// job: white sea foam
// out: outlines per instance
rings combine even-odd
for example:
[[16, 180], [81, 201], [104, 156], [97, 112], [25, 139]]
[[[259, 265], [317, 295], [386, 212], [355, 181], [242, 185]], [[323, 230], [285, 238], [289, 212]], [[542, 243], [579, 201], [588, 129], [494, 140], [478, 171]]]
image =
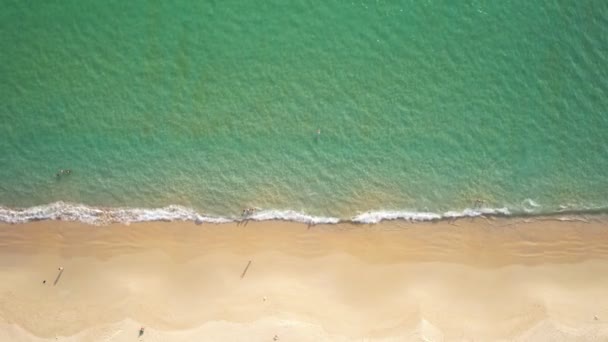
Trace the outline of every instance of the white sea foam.
[[445, 219], [452, 219], [464, 217], [477, 217], [483, 215], [511, 215], [510, 211], [506, 208], [468, 208], [461, 211], [449, 211], [441, 214], [430, 212], [402, 211], [370, 211], [357, 215], [351, 220], [356, 223], [364, 223], [368, 224], [373, 223], [377, 223], [386, 220], [399, 220], [397, 219], [413, 221], [431, 221]]
[[444, 218], [450, 218], [471, 217], [477, 217], [483, 215], [494, 215], [509, 216], [512, 214], [507, 207], [499, 208], [495, 208], [481, 207], [479, 208], [468, 208], [461, 211], [450, 211], [446, 212], [441, 216]]
[[538, 203], [533, 200], [529, 198], [526, 198], [522, 203], [522, 207], [525, 212], [528, 213], [534, 213], [540, 206]]
[[529, 198], [528, 198], [523, 201], [524, 205], [525, 205], [536, 208], [541, 206], [538, 203], [533, 200]]
[[[172, 205], [161, 208], [111, 208], [95, 207], [79, 204], [59, 202], [49, 204], [25, 208], [14, 208], [0, 207], [0, 222], [10, 223], [14, 224], [40, 220], [51, 220], [74, 221], [98, 225], [114, 223], [129, 223], [153, 221], [191, 221], [197, 223], [224, 223], [248, 220], [260, 221], [275, 220], [293, 221], [309, 224], [335, 224], [341, 222], [349, 222], [365, 224], [372, 224], [387, 220], [432, 221], [446, 219], [455, 219], [465, 217], [476, 217], [484, 215], [493, 216], [508, 216], [513, 215], [508, 208], [490, 208], [486, 207], [470, 208], [458, 211], [449, 211], [442, 213], [407, 211], [367, 211], [348, 219], [326, 216], [316, 216], [292, 210], [271, 210], [259, 209], [251, 214], [246, 216], [225, 217], [202, 214], [191, 208], [177, 205]], [[520, 208], [516, 213], [526, 213], [525, 208]], [[594, 211], [600, 211], [597, 207]]]
[[52, 220], [75, 221], [93, 224], [128, 223], [154, 221], [191, 221], [199, 223], [226, 223], [245, 219], [258, 221], [273, 220], [282, 220], [299, 222], [311, 224], [334, 224], [339, 222], [340, 218], [315, 216], [309, 215], [291, 210], [263, 210], [257, 211], [251, 215], [239, 219], [223, 217], [203, 215], [190, 208], [174, 205], [161, 208], [100, 208], [79, 204], [56, 202], [51, 204], [19, 209], [0, 207], [0, 222], [13, 223], [22, 223], [40, 220]]
[[415, 221], [425, 221], [438, 220], [442, 218], [442, 216], [436, 213], [424, 212], [398, 211], [370, 211], [356, 216], [351, 220], [356, 223], [367, 223], [365, 224], [377, 223], [384, 220], [394, 220], [399, 219]]
[[315, 216], [309, 215], [291, 210], [260, 210], [262, 211], [257, 211], [246, 217], [249, 219], [258, 221], [275, 220], [282, 220], [300, 222], [310, 224], [334, 224], [340, 222], [340, 219], [335, 217], [329, 217]]
[[153, 221], [187, 221], [221, 223], [229, 222], [232, 220], [225, 218], [200, 215], [190, 208], [174, 205], [169, 206], [162, 208], [151, 209], [139, 208], [102, 208], [92, 207], [81, 204], [76, 204], [61, 202], [56, 202], [51, 204], [19, 209], [15, 209], [0, 207], [0, 221], [10, 223], [22, 223], [39, 220], [52, 220], [75, 221], [93, 224], [126, 223]]

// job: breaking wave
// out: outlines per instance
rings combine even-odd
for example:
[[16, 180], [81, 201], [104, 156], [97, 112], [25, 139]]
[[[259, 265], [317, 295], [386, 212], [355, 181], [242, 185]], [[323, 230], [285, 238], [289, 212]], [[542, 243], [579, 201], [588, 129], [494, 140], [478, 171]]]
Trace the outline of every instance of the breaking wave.
[[102, 225], [114, 223], [127, 223], [158, 221], [191, 221], [198, 224], [207, 223], [225, 223], [252, 220], [256, 221], [279, 220], [299, 222], [309, 224], [334, 224], [342, 222], [348, 222], [364, 224], [372, 224], [387, 220], [431, 221], [455, 219], [465, 217], [476, 217], [484, 215], [493, 216], [512, 216], [509, 208], [469, 208], [458, 211], [448, 211], [443, 213], [408, 211], [367, 211], [350, 218], [316, 216], [292, 210], [272, 210], [258, 209], [248, 215], [228, 217], [208, 215], [197, 212], [195, 209], [177, 205], [171, 205], [161, 208], [113, 208], [95, 207], [82, 204], [67, 203], [59, 201], [50, 204], [23, 208], [10, 208], [0, 206], [0, 222], [15, 224], [43, 220], [74, 221], [97, 225]]

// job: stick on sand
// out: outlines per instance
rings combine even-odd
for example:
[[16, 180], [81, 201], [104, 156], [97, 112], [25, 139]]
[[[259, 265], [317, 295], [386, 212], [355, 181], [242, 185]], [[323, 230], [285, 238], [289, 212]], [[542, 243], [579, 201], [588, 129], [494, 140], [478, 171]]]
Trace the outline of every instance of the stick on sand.
[[53, 286], [55, 286], [58, 282], [64, 270], [63, 267], [60, 267], [59, 270], [59, 272], [54, 282]]
[[252, 262], [250, 259], [247, 265], [241, 275], [241, 278], [243, 278], [246, 274]]

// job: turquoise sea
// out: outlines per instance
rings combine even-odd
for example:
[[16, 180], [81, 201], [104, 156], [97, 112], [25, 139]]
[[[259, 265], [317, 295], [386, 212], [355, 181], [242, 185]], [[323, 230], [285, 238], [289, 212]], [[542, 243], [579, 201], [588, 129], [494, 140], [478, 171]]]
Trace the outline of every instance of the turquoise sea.
[[[515, 215], [607, 210], [608, 202], [608, 1], [374, 0], [162, 1], [0, 0], [0, 220], [12, 222], [44, 218], [93, 220], [107, 214], [114, 220], [179, 219], [218, 220], [241, 217], [242, 208], [255, 207], [254, 219], [278, 218], [332, 222], [340, 218], [374, 223], [381, 218], [433, 219], [439, 217], [491, 213]], [[55, 177], [59, 169], [70, 169], [72, 174]]]

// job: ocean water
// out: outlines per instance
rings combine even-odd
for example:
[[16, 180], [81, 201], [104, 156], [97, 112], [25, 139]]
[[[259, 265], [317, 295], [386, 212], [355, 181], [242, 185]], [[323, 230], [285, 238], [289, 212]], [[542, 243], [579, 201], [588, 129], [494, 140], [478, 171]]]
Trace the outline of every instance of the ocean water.
[[[434, 1], [337, 0], [249, 1], [47, 1], [1, 0], [0, 21], [0, 220], [12, 222], [44, 218], [99, 220], [193, 219], [222, 221], [240, 217], [243, 208], [256, 207], [255, 219], [279, 218], [333, 223], [340, 218], [373, 223], [382, 218], [436, 219], [441, 217], [490, 213], [512, 215], [606, 210], [608, 203], [608, 1], [576, 1]], [[59, 169], [72, 169], [71, 175], [55, 176]]]

